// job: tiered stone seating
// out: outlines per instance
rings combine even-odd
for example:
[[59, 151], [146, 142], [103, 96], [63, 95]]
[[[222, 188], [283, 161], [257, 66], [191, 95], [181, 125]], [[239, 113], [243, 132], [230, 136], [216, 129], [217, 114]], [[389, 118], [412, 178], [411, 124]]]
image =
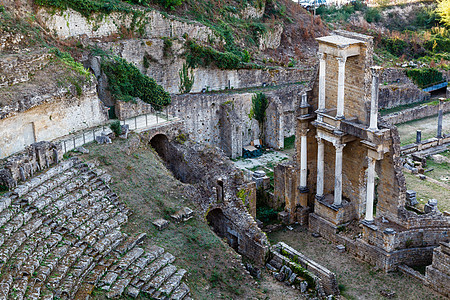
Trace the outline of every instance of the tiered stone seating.
[[182, 281], [186, 273], [184, 269], [178, 269], [171, 264], [176, 258], [159, 246], [141, 247], [145, 234], [129, 237], [120, 231], [120, 226], [128, 221], [129, 210], [108, 187], [111, 177], [93, 166], [83, 163], [76, 159], [71, 158], [19, 185], [11, 192], [0, 198], [0, 299], [87, 299], [95, 287], [103, 288], [109, 298], [125, 295], [136, 298], [141, 291], [156, 299], [189, 299], [189, 288]]

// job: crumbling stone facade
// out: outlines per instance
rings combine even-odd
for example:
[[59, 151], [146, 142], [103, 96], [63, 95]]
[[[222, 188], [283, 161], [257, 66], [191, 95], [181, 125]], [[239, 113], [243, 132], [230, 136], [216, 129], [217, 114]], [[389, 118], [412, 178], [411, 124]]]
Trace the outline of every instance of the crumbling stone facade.
[[[449, 242], [450, 218], [436, 211], [420, 215], [406, 209], [406, 186], [400, 156], [400, 139], [396, 127], [378, 120], [378, 95], [382, 67], [372, 67], [372, 37], [337, 30], [334, 35], [319, 38], [319, 75], [314, 87], [301, 103], [298, 110], [295, 161], [275, 167], [275, 199], [277, 205], [283, 201], [291, 222], [298, 221], [304, 225], [308, 220], [309, 229], [332, 241], [346, 245], [349, 252], [387, 271], [394, 270], [399, 264], [416, 265], [426, 265], [431, 263], [433, 250], [441, 242]], [[355, 233], [347, 235], [338, 232], [356, 222], [360, 224]], [[435, 262], [448, 271], [448, 266]]]

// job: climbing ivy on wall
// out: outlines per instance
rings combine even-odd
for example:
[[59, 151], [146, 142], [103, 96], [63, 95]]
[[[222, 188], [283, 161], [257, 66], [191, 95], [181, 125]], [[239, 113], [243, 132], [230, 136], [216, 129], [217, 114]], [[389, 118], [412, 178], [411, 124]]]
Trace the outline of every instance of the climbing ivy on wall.
[[137, 97], [143, 101], [152, 105], [157, 109], [159, 109], [171, 103], [171, 98], [168, 92], [165, 91], [162, 86], [158, 85], [154, 79], [142, 74], [136, 66], [119, 57], [113, 57], [115, 58], [105, 59], [101, 65], [102, 69], [108, 78], [109, 88], [114, 97], [119, 100], [126, 101], [130, 101]]

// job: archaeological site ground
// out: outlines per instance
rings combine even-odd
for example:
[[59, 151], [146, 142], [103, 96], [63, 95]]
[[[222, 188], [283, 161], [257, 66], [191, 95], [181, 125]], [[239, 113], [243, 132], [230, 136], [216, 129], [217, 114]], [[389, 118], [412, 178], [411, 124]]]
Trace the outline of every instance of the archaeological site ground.
[[397, 1], [179, 0], [0, 0], [0, 299], [450, 299], [450, 53], [450, 1]]

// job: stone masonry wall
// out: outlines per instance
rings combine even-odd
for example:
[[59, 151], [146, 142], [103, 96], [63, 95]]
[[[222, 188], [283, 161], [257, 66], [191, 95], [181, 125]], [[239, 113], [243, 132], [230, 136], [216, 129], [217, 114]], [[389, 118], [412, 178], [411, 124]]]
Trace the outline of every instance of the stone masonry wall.
[[[180, 93], [180, 78], [179, 73], [183, 66], [185, 60], [183, 56], [185, 39], [179, 36], [173, 42], [170, 50], [164, 50], [164, 44], [163, 40], [159, 38], [147, 39], [133, 39], [115, 42], [101, 43], [98, 45], [105, 50], [111, 49], [113, 53], [120, 56], [136, 65], [143, 73], [155, 79], [157, 83], [162, 85], [169, 93]], [[197, 93], [203, 90], [214, 91], [229, 89], [237, 89], [253, 87], [258, 87], [264, 84], [269, 85], [274, 85], [310, 81], [314, 73], [314, 69], [306, 69], [282, 68], [269, 70], [253, 69], [225, 70], [214, 68], [204, 68], [200, 67], [190, 71], [194, 78], [194, 82], [190, 93]]]
[[[43, 20], [50, 31], [54, 32], [62, 39], [84, 35], [90, 38], [102, 38], [121, 33], [124, 29], [127, 30], [132, 28], [133, 18], [133, 14], [119, 13], [113, 13], [100, 17], [93, 15], [88, 19], [82, 16], [79, 12], [69, 9], [65, 11], [53, 13], [49, 12], [44, 8], [40, 8], [37, 13], [37, 17]], [[134, 21], [135, 30], [140, 30], [144, 38], [168, 37], [182, 36], [187, 33], [190, 38], [205, 42], [211, 37], [218, 39], [212, 30], [206, 26], [194, 21], [184, 20], [180, 20], [160, 13], [156, 11], [151, 11]]]
[[398, 106], [408, 104], [426, 101], [430, 99], [430, 93], [424, 92], [419, 88], [407, 77], [404, 69], [396, 68], [387, 68], [383, 70], [380, 80], [379, 101], [379, 108], [389, 108]]
[[77, 97], [73, 97], [69, 94], [47, 95], [36, 95], [36, 97], [46, 97], [47, 101], [30, 109], [0, 120], [0, 154], [0, 159], [22, 150], [27, 146], [35, 142], [42, 141], [49, 141], [79, 130], [99, 125], [105, 122], [107, 118], [103, 105], [99, 99], [96, 92], [95, 85], [91, 85], [84, 88], [82, 96]]
[[[403, 110], [399, 112], [393, 113], [382, 117], [384, 121], [390, 124], [398, 124], [407, 122], [412, 120], [416, 120], [432, 116], [437, 115], [439, 110], [439, 105], [422, 105], [420, 106], [411, 108]], [[450, 112], [450, 102], [443, 102], [443, 112], [446, 113]]]
[[2, 161], [0, 165], [0, 185], [9, 189], [11, 189], [17, 186], [18, 182], [27, 180], [29, 178], [33, 177], [34, 174], [47, 168], [51, 165], [56, 164], [62, 157], [62, 149], [61, 145], [48, 142], [39, 142], [26, 147], [26, 149], [21, 152]]
[[[258, 122], [254, 119], [250, 119], [253, 93], [229, 94], [222, 94], [206, 93], [204, 94], [195, 94], [173, 95], [172, 102], [168, 109], [169, 114], [184, 119], [186, 123], [186, 130], [193, 140], [217, 146], [230, 145], [225, 148], [241, 151], [241, 146], [249, 145], [251, 141], [260, 137], [260, 130]], [[285, 145], [283, 138], [293, 135], [295, 131], [295, 112], [298, 105], [298, 96], [305, 87], [304, 85], [293, 85], [275, 91], [265, 92], [270, 105], [266, 113], [268, 122], [265, 129], [266, 139], [270, 146], [276, 148], [281, 148]], [[230, 155], [236, 152], [230, 150], [226, 153]], [[233, 144], [242, 145], [236, 148]], [[236, 130], [240, 131], [236, 136]]]
[[441, 243], [439, 247], [435, 248], [433, 252], [433, 256], [432, 265], [426, 267], [426, 279], [429, 286], [445, 296], [450, 298], [450, 245], [447, 241], [447, 243]]

